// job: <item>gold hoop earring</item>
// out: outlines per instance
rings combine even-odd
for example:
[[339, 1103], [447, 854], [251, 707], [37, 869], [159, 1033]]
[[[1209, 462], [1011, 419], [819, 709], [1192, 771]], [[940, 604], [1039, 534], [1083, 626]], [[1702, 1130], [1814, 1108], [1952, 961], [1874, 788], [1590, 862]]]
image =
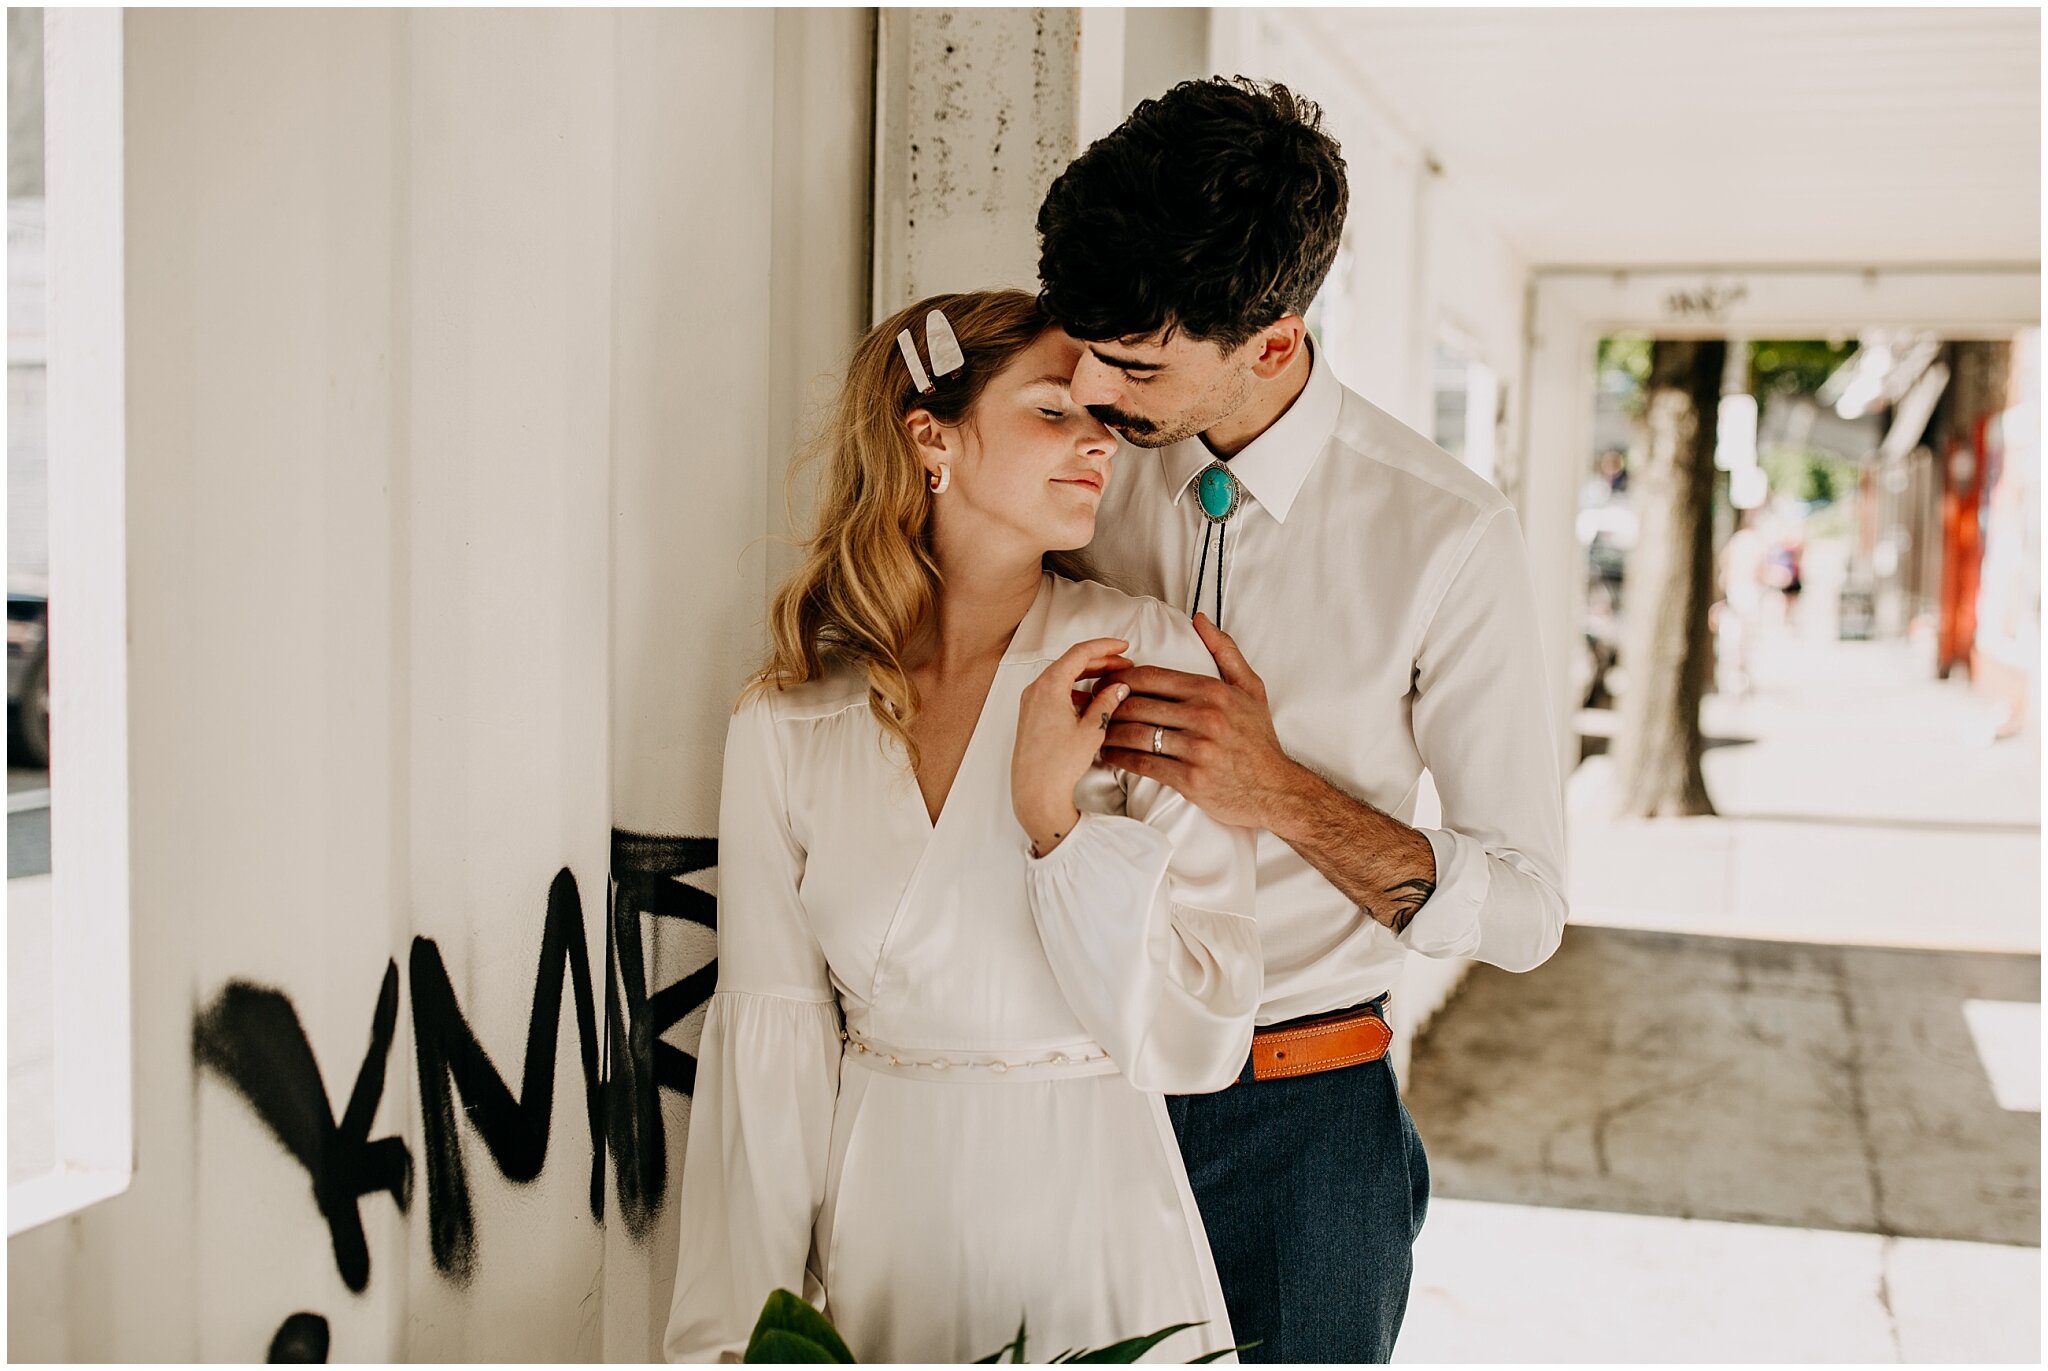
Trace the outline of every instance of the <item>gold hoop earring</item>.
[[948, 489], [950, 482], [950, 466], [945, 463], [939, 463], [937, 472], [928, 476], [928, 488], [933, 494], [943, 493]]

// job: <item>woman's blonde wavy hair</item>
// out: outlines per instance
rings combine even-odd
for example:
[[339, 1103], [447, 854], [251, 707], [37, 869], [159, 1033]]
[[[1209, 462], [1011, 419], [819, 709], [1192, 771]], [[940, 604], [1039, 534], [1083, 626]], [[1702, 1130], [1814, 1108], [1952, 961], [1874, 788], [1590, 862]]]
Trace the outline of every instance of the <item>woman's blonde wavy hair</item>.
[[[936, 295], [911, 305], [874, 326], [856, 345], [830, 418], [801, 461], [824, 463], [815, 527], [801, 542], [804, 562], [777, 590], [770, 611], [771, 652], [741, 697], [820, 679], [837, 662], [863, 668], [875, 717], [886, 731], [901, 740], [915, 769], [918, 754], [907, 730], [919, 706], [903, 657], [917, 632], [935, 613], [943, 585], [929, 537], [935, 497], [904, 420], [912, 409], [923, 408], [948, 427], [971, 423], [973, 407], [992, 378], [1054, 325], [1031, 295], [1017, 289]], [[933, 309], [944, 311], [965, 357], [965, 367], [935, 381], [931, 394], [918, 393], [896, 339], [907, 327], [928, 369], [924, 320]], [[1088, 579], [1092, 572], [1078, 551], [1048, 551], [1043, 565], [1070, 579]]]

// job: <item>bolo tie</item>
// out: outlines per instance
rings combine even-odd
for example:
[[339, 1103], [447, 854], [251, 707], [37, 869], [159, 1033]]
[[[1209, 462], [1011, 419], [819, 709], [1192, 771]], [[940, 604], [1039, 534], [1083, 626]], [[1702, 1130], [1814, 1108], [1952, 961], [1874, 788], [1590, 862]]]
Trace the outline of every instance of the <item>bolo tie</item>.
[[1213, 621], [1220, 629], [1223, 625], [1223, 604], [1225, 573], [1225, 546], [1229, 521], [1236, 515], [1243, 503], [1243, 487], [1224, 462], [1217, 459], [1202, 471], [1196, 481], [1197, 500], [1206, 521], [1190, 617], [1202, 609], [1202, 592], [1207, 570], [1212, 537], [1216, 553], [1216, 567]]

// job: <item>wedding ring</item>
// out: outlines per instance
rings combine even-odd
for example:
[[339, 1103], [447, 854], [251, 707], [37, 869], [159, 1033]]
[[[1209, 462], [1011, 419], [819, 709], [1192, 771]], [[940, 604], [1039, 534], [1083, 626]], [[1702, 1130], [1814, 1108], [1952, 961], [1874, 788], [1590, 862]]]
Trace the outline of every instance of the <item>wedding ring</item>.
[[1163, 739], [1164, 731], [1163, 726], [1155, 726], [1152, 736], [1151, 747], [1152, 754], [1164, 754]]

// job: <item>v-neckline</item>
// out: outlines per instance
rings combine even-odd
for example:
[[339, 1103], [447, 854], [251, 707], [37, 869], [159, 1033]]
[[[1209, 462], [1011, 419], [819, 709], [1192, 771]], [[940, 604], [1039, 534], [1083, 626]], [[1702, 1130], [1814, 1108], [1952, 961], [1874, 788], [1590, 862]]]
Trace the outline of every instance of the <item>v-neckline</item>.
[[913, 767], [909, 775], [912, 804], [923, 825], [923, 834], [928, 839], [936, 833], [952, 809], [952, 797], [956, 795], [983, 733], [991, 702], [1003, 669], [1025, 623], [1030, 621], [1040, 603], [1050, 592], [1050, 573], [1041, 575], [1039, 591], [1005, 644], [984, 692], [968, 740], [935, 816], [927, 807], [920, 782]]
[[913, 769], [910, 779], [918, 813], [924, 818], [926, 836], [935, 834], [951, 808], [951, 802], [974, 754], [1003, 665], [1000, 659], [990, 677], [968, 739], [944, 794], [940, 798], [938, 811], [935, 816], [926, 804], [920, 780]]

